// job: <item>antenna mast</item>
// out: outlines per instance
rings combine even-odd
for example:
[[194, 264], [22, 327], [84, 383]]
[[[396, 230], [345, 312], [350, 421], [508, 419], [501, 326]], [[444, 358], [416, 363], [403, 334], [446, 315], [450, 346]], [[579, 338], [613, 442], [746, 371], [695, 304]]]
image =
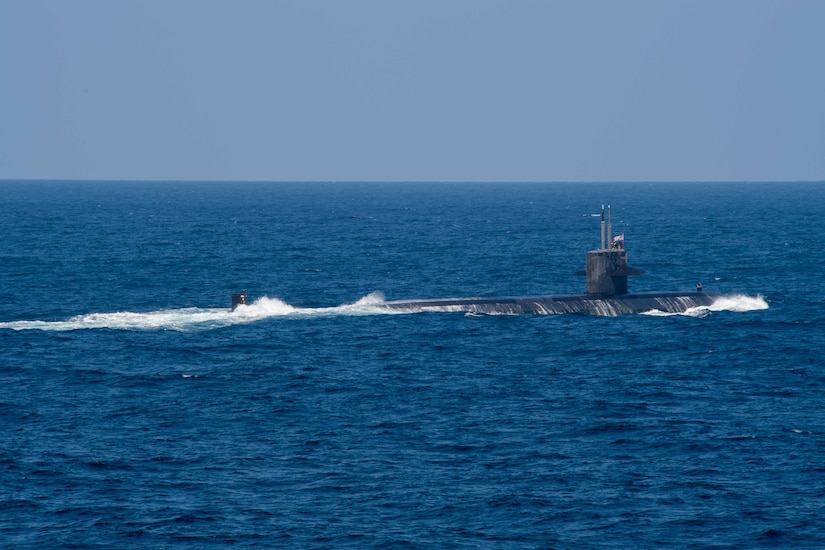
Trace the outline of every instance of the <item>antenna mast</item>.
[[607, 225], [607, 247], [609, 248], [613, 246], [612, 224], [610, 210], [610, 204], [607, 207], [608, 218]]

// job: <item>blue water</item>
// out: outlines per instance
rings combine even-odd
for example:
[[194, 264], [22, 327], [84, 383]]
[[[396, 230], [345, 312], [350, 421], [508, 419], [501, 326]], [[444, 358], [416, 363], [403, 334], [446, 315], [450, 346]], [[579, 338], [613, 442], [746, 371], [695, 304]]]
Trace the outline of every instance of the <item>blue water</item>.
[[[504, 548], [825, 546], [825, 309], [825, 264], [821, 257], [825, 186], [814, 184], [343, 184], [0, 182], [0, 545], [13, 548], [396, 547]], [[682, 315], [466, 316], [460, 313], [382, 313], [369, 305], [385, 299], [582, 293], [585, 251], [597, 247], [600, 204], [611, 203], [614, 232], [625, 232], [629, 263], [648, 272], [629, 281], [633, 290], [691, 290], [700, 280], [706, 289], [736, 296], [728, 305]], [[230, 313], [229, 294], [243, 288], [254, 303]]]

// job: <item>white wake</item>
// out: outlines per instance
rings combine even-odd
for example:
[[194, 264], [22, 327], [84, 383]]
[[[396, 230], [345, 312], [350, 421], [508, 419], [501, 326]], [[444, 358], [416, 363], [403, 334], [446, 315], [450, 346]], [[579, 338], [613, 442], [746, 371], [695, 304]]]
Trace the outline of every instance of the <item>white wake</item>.
[[248, 324], [275, 317], [306, 317], [356, 315], [391, 314], [404, 313], [373, 307], [384, 301], [383, 294], [376, 292], [363, 297], [354, 303], [322, 308], [303, 308], [293, 306], [277, 298], [263, 297], [248, 305], [242, 305], [233, 311], [227, 308], [192, 308], [168, 309], [146, 312], [132, 312], [126, 311], [107, 313], [92, 313], [75, 316], [65, 320], [26, 320], [6, 322], [0, 322], [0, 329], [23, 330], [66, 331], [90, 329], [139, 330], [166, 330], [183, 331], [206, 330], [242, 324]]
[[[285, 317], [306, 317], [412, 314], [423, 310], [414, 308], [404, 309], [380, 307], [385, 302], [383, 293], [374, 292], [354, 302], [331, 307], [311, 308], [295, 307], [275, 297], [263, 297], [247, 305], [242, 305], [233, 311], [228, 308], [192, 308], [168, 309], [146, 312], [132, 312], [92, 313], [75, 316], [64, 320], [27, 320], [0, 322], [0, 329], [55, 331], [68, 331], [90, 329], [102, 329], [146, 331], [161, 330], [186, 331], [208, 330], [236, 325], [249, 324], [272, 318]], [[726, 311], [741, 312], [768, 309], [768, 305], [762, 296], [751, 297], [742, 295], [722, 296], [709, 306], [695, 307], [680, 313], [669, 313], [656, 310], [645, 312], [644, 315], [661, 316], [678, 315], [696, 317], [703, 317], [715, 311]], [[466, 311], [446, 306], [442, 308], [429, 308], [428, 311]]]

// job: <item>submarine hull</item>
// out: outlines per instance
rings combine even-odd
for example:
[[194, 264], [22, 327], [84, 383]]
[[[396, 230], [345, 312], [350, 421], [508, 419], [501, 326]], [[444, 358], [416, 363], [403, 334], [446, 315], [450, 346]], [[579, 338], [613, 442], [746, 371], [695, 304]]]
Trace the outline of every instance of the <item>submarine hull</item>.
[[577, 313], [604, 316], [616, 316], [624, 314], [642, 313], [654, 310], [670, 313], [681, 313], [691, 308], [711, 305], [721, 294], [697, 292], [645, 292], [609, 296], [599, 295], [559, 295], [527, 297], [475, 298], [455, 298], [391, 301], [385, 302], [377, 306], [383, 309], [404, 311], [439, 312], [461, 312], [487, 314], [556, 314]]

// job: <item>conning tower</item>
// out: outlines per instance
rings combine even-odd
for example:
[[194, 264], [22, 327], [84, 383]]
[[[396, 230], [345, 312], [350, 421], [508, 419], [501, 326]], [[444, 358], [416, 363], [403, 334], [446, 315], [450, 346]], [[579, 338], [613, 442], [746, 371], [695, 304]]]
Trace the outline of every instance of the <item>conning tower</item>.
[[607, 224], [605, 224], [605, 208], [602, 204], [601, 221], [601, 248], [586, 253], [586, 268], [583, 272], [586, 276], [586, 295], [613, 296], [628, 293], [628, 276], [641, 275], [645, 271], [631, 267], [627, 263], [627, 252], [624, 246], [624, 234], [613, 236], [610, 214], [610, 206], [607, 207]]

